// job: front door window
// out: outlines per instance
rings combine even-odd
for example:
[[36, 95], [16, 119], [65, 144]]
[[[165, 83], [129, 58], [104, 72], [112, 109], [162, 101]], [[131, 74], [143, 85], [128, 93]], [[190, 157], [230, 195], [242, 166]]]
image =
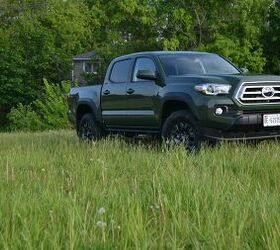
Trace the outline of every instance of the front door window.
[[140, 70], [149, 70], [155, 73], [156, 69], [155, 65], [152, 59], [148, 58], [138, 58], [136, 61], [134, 69], [133, 78], [133, 82], [143, 81], [147, 81], [137, 78], [137, 72]]

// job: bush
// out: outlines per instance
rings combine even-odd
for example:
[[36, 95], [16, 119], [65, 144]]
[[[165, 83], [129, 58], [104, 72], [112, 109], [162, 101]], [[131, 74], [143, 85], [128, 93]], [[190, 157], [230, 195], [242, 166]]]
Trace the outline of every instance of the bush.
[[69, 81], [64, 81], [57, 85], [49, 83], [47, 80], [44, 80], [44, 85], [42, 97], [28, 105], [18, 104], [17, 107], [13, 108], [8, 115], [9, 123], [10, 121], [9, 129], [13, 131], [15, 130], [32, 131], [45, 130], [58, 129], [69, 128], [70, 124], [67, 117], [67, 107], [66, 96], [70, 89], [71, 85]]

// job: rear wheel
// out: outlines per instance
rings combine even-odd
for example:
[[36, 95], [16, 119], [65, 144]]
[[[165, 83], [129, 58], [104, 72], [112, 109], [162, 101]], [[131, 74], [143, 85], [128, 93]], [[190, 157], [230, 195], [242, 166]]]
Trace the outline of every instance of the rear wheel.
[[175, 145], [183, 145], [188, 151], [192, 151], [199, 150], [201, 146], [202, 142], [202, 134], [198, 124], [193, 116], [187, 111], [181, 110], [182, 111], [177, 111], [171, 114], [166, 120], [163, 125], [162, 130], [162, 137], [167, 144], [172, 146]]
[[81, 140], [86, 141], [95, 141], [101, 139], [102, 135], [102, 130], [98, 124], [96, 122], [92, 114], [88, 113], [83, 115], [79, 124], [78, 129], [78, 135]]

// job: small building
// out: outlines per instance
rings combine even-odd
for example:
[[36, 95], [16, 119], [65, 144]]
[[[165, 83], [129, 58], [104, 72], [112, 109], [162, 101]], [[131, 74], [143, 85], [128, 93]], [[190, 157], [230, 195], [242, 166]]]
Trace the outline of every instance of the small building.
[[88, 82], [88, 77], [86, 77], [97, 73], [97, 63], [94, 63], [94, 56], [96, 56], [96, 54], [94, 51], [90, 51], [82, 54], [77, 55], [73, 57], [73, 66], [72, 77], [72, 81], [75, 82], [75, 81], [82, 85], [86, 85]]

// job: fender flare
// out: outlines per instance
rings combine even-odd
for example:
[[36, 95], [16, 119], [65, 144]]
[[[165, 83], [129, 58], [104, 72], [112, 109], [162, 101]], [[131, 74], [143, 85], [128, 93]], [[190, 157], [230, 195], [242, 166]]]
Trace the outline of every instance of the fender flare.
[[92, 100], [88, 98], [84, 98], [78, 101], [77, 110], [78, 112], [78, 110], [81, 105], [85, 105], [89, 107], [91, 108], [89, 109], [91, 109], [94, 116], [97, 122], [101, 122], [101, 115], [100, 108], [97, 107], [96, 103]]
[[179, 101], [185, 103], [188, 107], [190, 111], [198, 121], [199, 119], [199, 115], [192, 97], [189, 94], [180, 92], [170, 92], [163, 96], [160, 109], [160, 116], [162, 119], [163, 109], [163, 108], [166, 102], [171, 101]]

